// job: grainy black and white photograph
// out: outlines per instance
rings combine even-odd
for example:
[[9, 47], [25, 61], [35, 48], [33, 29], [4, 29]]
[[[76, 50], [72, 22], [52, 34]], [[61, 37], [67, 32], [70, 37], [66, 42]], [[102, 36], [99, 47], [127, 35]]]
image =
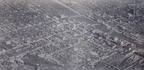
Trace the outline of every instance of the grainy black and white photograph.
[[0, 70], [144, 70], [144, 0], [0, 0]]

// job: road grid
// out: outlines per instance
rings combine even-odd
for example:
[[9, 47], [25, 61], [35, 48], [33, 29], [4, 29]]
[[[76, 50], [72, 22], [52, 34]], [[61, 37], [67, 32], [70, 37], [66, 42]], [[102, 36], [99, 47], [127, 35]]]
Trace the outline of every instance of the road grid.
[[0, 70], [144, 70], [144, 30], [143, 26], [144, 18], [144, 1], [140, 0], [89, 0], [31, 0], [2, 0], [0, 3]]

